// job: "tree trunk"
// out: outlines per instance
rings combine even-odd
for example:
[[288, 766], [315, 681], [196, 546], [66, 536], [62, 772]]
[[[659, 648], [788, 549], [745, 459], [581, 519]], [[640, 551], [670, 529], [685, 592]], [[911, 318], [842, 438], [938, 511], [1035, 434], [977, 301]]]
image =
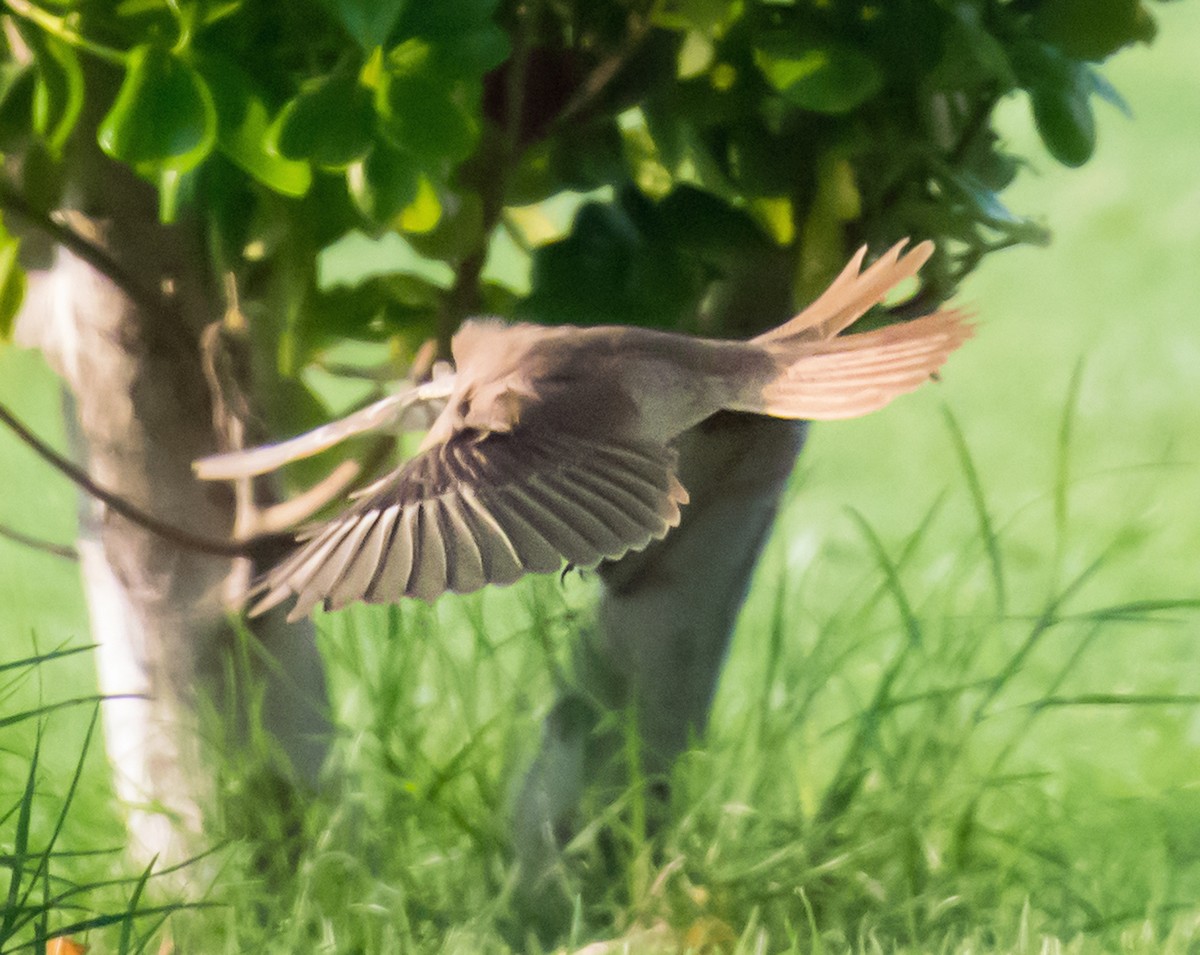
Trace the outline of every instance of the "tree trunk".
[[[723, 411], [688, 432], [679, 440], [679, 475], [690, 496], [679, 527], [644, 550], [600, 568], [602, 589], [595, 628], [582, 634], [576, 653], [576, 686], [563, 694], [546, 721], [540, 752], [528, 774], [515, 809], [516, 850], [522, 866], [522, 899], [538, 916], [552, 921], [573, 894], [568, 885], [556, 890], [553, 882], [560, 876], [559, 849], [573, 833], [584, 793], [605, 799], [618, 794], [630, 781], [624, 734], [613, 712], [633, 720], [638, 734], [642, 777], [649, 783], [650, 810], [659, 816], [665, 805], [667, 777], [674, 760], [703, 733], [732, 632], [787, 481], [807, 434], [807, 424]], [[782, 253], [718, 289], [712, 308], [713, 325], [733, 334], [750, 335], [791, 315], [793, 258]]]
[[[97, 266], [97, 258], [59, 245], [47, 270], [31, 272], [31, 290], [17, 326], [18, 342], [41, 349], [65, 383], [68, 430], [77, 456], [97, 483], [161, 520], [191, 533], [217, 538], [230, 536], [235, 521], [235, 499], [227, 487], [200, 484], [191, 473], [192, 460], [218, 450], [210, 392], [201, 368], [200, 332], [223, 311], [210, 278], [200, 229], [158, 225], [156, 192], [80, 138], [69, 164], [67, 202], [59, 215], [111, 261]], [[229, 680], [234, 633], [227, 617], [229, 600], [251, 571], [246, 561], [199, 552], [152, 533], [87, 497], [81, 501], [79, 552], [103, 695], [105, 736], [119, 796], [128, 809], [133, 852], [142, 861], [179, 862], [197, 848], [203, 813], [213, 805], [215, 769], [202, 747], [198, 713], [206, 696], [221, 714], [246, 702]], [[270, 617], [255, 634], [265, 654], [249, 653], [251, 668], [264, 685], [263, 720], [304, 784], [314, 785], [328, 742], [324, 678], [310, 623], [289, 627]], [[283, 660], [282, 669], [264, 665], [263, 655]]]

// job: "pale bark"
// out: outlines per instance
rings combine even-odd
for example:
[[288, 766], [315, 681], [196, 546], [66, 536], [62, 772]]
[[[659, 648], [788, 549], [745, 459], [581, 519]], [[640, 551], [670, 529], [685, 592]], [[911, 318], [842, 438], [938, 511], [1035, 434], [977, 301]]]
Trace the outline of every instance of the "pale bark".
[[[219, 317], [224, 303], [213, 291], [199, 229], [158, 226], [155, 190], [104, 158], [93, 145], [82, 144], [72, 158], [67, 222], [110, 258], [120, 279], [60, 245], [47, 269], [31, 272], [31, 291], [17, 325], [18, 342], [41, 349], [65, 383], [67, 424], [76, 455], [97, 483], [161, 520], [198, 535], [227, 538], [234, 528], [235, 500], [226, 486], [201, 484], [192, 476], [191, 461], [219, 450], [208, 387], [201, 370], [199, 338], [203, 325]], [[128, 809], [133, 852], [140, 860], [179, 861], [198, 849], [204, 811], [213, 805], [215, 763], [201, 742], [198, 712], [206, 697], [220, 713], [245, 704], [241, 689], [228, 684], [233, 633], [226, 614], [250, 570], [246, 561], [199, 552], [149, 532], [85, 496], [81, 501], [79, 550], [102, 694], [115, 697], [103, 706], [105, 736], [119, 796]], [[264, 683], [264, 721], [304, 784], [314, 786], [329, 738], [323, 673], [310, 622], [291, 628], [269, 618], [257, 634], [263, 650], [283, 661], [282, 671], [263, 665], [262, 654], [249, 654], [252, 672]]]

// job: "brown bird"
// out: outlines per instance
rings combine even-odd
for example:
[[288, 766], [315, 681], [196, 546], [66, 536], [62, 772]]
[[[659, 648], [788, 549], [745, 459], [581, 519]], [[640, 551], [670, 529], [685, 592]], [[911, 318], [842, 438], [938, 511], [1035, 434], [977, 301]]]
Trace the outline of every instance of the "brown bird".
[[298, 548], [264, 576], [252, 614], [260, 613], [296, 595], [289, 620], [306, 615], [319, 603], [332, 610], [354, 601], [394, 602], [407, 595], [431, 600], [448, 590], [462, 593], [570, 564], [586, 568], [644, 547], [676, 526], [689, 495], [676, 476], [673, 442], [681, 433], [722, 409], [792, 419], [836, 419], [868, 414], [924, 383], [973, 332], [961, 311], [942, 310], [902, 324], [837, 337], [902, 281], [916, 274], [934, 250], [926, 241], [905, 252], [902, 241], [863, 271], [863, 247], [816, 302], [786, 323], [746, 342], [717, 340], [633, 327], [548, 327], [483, 318], [465, 322], [451, 341], [456, 373], [386, 399], [343, 420], [285, 443], [198, 461], [195, 470], [204, 479], [227, 479], [262, 472], [366, 430], [401, 426], [415, 408], [446, 400], [414, 458], [356, 495], [345, 512], [302, 534]]

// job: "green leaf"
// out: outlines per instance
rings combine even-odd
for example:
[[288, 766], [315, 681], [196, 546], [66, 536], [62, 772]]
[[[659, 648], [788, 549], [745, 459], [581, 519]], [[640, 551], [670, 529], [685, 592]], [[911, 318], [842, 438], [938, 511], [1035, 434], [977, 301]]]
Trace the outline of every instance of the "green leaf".
[[626, 178], [625, 146], [621, 131], [616, 121], [608, 117], [603, 117], [591, 122], [573, 124], [563, 129], [555, 138], [553, 158], [553, 171], [557, 180], [570, 188], [580, 192], [585, 192], [622, 181]]
[[130, 165], [155, 170], [182, 172], [195, 167], [211, 152], [217, 141], [217, 116], [211, 92], [201, 76], [192, 67], [170, 52], [158, 46], [148, 44], [137, 47], [130, 53], [125, 77], [112, 107], [99, 125], [97, 137], [101, 149], [110, 157]]
[[218, 147], [233, 163], [260, 183], [281, 194], [296, 197], [304, 195], [311, 186], [312, 174], [308, 163], [285, 158], [267, 149], [267, 137], [270, 121], [268, 110], [252, 79], [234, 62], [222, 56], [205, 56], [196, 63], [210, 89], [217, 113], [218, 125]]
[[165, 225], [175, 223], [182, 198], [185, 193], [191, 193], [195, 181], [185, 172], [173, 167], [163, 167], [158, 172], [157, 182], [158, 190], [158, 216], [161, 223]]
[[477, 193], [466, 191], [455, 194], [453, 204], [443, 207], [440, 202], [431, 211], [436, 212], [436, 217], [430, 221], [427, 213], [422, 207], [422, 200], [438, 199], [431, 187], [428, 193], [424, 190], [400, 218], [401, 227], [405, 229], [410, 243], [418, 252], [427, 258], [448, 261], [460, 261], [477, 249], [484, 247], [483, 234], [484, 223], [482, 201]]
[[413, 236], [419, 236], [434, 230], [442, 219], [443, 208], [437, 191], [427, 176], [421, 174], [417, 186], [417, 193], [413, 201], [402, 210], [397, 220], [398, 227], [403, 231]]
[[60, 204], [67, 177], [66, 163], [51, 154], [48, 147], [36, 139], [24, 149], [20, 166], [20, 186], [22, 195], [32, 208], [48, 214]]
[[426, 162], [434, 163], [442, 159], [457, 162], [471, 155], [479, 136], [479, 120], [458, 103], [444, 85], [428, 77], [393, 77], [383, 84], [382, 130], [392, 143]]
[[741, 5], [724, 0], [674, 0], [670, 3], [655, 4], [651, 16], [655, 25], [668, 29], [698, 33], [713, 37], [721, 36], [733, 20], [742, 15]]
[[804, 109], [826, 114], [840, 114], [848, 112], [875, 96], [883, 86], [883, 71], [874, 59], [855, 47], [836, 41], [817, 41], [788, 34], [775, 33], [760, 37], [754, 52], [755, 63], [771, 85], [789, 102]]
[[557, 143], [550, 139], [540, 139], [521, 152], [520, 156], [507, 184], [507, 201], [510, 206], [522, 206], [540, 202], [560, 191], [565, 187], [557, 175], [554, 162], [554, 151]]
[[305, 333], [311, 342], [333, 341], [346, 337], [369, 341], [379, 341], [414, 327], [419, 330], [420, 337], [417, 342], [434, 332], [434, 322], [445, 296], [444, 291], [437, 285], [418, 275], [394, 272], [371, 277], [353, 286], [339, 285], [311, 296], [305, 317]]
[[1066, 166], [1077, 167], [1087, 162], [1095, 149], [1096, 135], [1095, 122], [1088, 94], [1072, 88], [1035, 90], [1031, 95], [1032, 110], [1039, 134], [1052, 156]]
[[1017, 157], [1006, 152], [1001, 148], [997, 137], [979, 137], [968, 148], [964, 155], [963, 170], [978, 180], [981, 186], [997, 194], [1001, 192], [1011, 184], [1021, 165]]
[[1083, 67], [1085, 71], [1093, 93], [1119, 110], [1128, 119], [1133, 119], [1133, 111], [1129, 104], [1121, 94], [1097, 68]]
[[5, 72], [5, 82], [0, 97], [0, 153], [14, 153], [21, 149], [27, 141], [33, 128], [33, 102], [37, 73], [33, 67], [16, 67], [10, 63], [10, 69]]
[[[325, 0], [326, 4], [352, 37], [364, 51], [369, 51], [385, 43], [408, 4], [408, 0]], [[426, 4], [430, 0], [421, 0]]]
[[1034, 41], [1027, 41], [1013, 46], [1013, 62], [1022, 85], [1028, 90], [1033, 114], [1039, 134], [1051, 155], [1064, 165], [1075, 167], [1083, 164], [1090, 158], [1095, 146], [1096, 129], [1090, 99], [1096, 88], [1091, 72], [1084, 64], [1068, 58], [1052, 46]]
[[942, 39], [943, 52], [942, 57], [930, 78], [940, 89], [977, 89], [982, 83], [998, 83], [1003, 91], [1013, 88], [1017, 81], [1004, 45], [988, 30], [983, 22], [978, 8], [968, 3], [960, 3], [954, 7], [954, 16], [947, 27]]
[[477, 28], [439, 45], [439, 63], [444, 71], [452, 71], [454, 75], [471, 77], [480, 76], [496, 68], [507, 59], [511, 52], [511, 45], [507, 34], [493, 23], [488, 22]]
[[396, 149], [383, 142], [376, 142], [367, 156], [347, 169], [347, 183], [351, 197], [358, 209], [369, 219], [380, 226], [388, 224], [417, 199], [421, 170], [410, 154]]
[[26, 286], [25, 274], [18, 260], [19, 240], [9, 234], [2, 224], [0, 224], [0, 341], [10, 341], [15, 319], [23, 300]]
[[771, 243], [762, 230], [745, 210], [736, 208], [714, 195], [689, 185], [676, 188], [660, 202], [657, 209], [664, 235], [677, 247], [722, 270], [731, 270], [757, 249], [764, 255], [771, 252]]
[[321, 167], [332, 169], [343, 169], [366, 155], [371, 145], [375, 117], [371, 92], [359, 82], [354, 72], [346, 70], [331, 74], [300, 93], [284, 106], [269, 132], [268, 147], [282, 157], [293, 160], [308, 160]]
[[1053, 44], [1069, 57], [1084, 60], [1102, 60], [1124, 46], [1137, 41], [1150, 42], [1156, 34], [1156, 26], [1152, 17], [1139, 0], [1044, 0], [1035, 10], [1031, 23], [1032, 33]]
[[706, 285], [707, 270], [695, 258], [680, 251], [665, 234], [657, 209], [639, 194], [627, 189], [614, 204], [589, 203], [580, 208], [568, 237], [541, 247], [533, 255], [531, 294], [517, 306], [517, 317], [544, 322], [582, 324], [635, 324], [681, 328], [694, 316], [699, 297]]
[[970, 173], [951, 169], [946, 172], [944, 185], [955, 193], [971, 206], [974, 218], [990, 227], [1029, 244], [1046, 244], [1050, 238], [1046, 229], [1030, 219], [1014, 214], [1000, 200], [996, 192], [991, 189]]
[[381, 130], [396, 147], [410, 153], [427, 165], [446, 160], [457, 163], [471, 154], [480, 134], [478, 113], [463, 105], [469, 91], [461, 81], [449, 81], [434, 68], [429, 43], [413, 39], [396, 48], [387, 58], [385, 71], [377, 88], [376, 107], [381, 119]]
[[785, 196], [795, 186], [798, 156], [804, 156], [808, 162], [812, 152], [803, 141], [794, 135], [776, 135], [758, 116], [747, 116], [745, 120], [730, 123], [728, 129], [728, 148], [732, 163], [731, 172], [740, 191], [751, 196]]
[[33, 129], [46, 143], [52, 154], [60, 153], [75, 125], [83, 108], [84, 94], [84, 79], [82, 69], [74, 49], [56, 38], [36, 30], [27, 32], [32, 40], [31, 47], [35, 55], [38, 70], [33, 92], [32, 109]]
[[490, 23], [499, 0], [459, 0], [436, 2], [424, 0], [408, 6], [401, 25], [401, 35], [423, 37], [438, 40], [452, 39], [470, 32], [485, 23]]

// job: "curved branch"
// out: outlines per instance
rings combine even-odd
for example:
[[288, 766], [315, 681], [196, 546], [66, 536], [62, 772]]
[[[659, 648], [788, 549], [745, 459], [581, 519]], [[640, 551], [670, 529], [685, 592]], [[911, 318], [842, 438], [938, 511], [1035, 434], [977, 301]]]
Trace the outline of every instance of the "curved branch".
[[102, 247], [72, 227], [55, 219], [34, 207], [23, 194], [9, 183], [0, 180], [0, 211], [13, 214], [55, 242], [61, 245], [109, 279], [137, 305], [153, 313], [164, 310], [168, 305], [164, 298], [138, 281]]
[[88, 53], [111, 65], [124, 67], [127, 57], [123, 52], [91, 40], [69, 26], [66, 18], [58, 16], [26, 0], [4, 0], [4, 5], [15, 16], [35, 25], [42, 30], [73, 47]]
[[234, 557], [250, 555], [265, 544], [277, 541], [280, 535], [261, 535], [238, 541], [195, 534], [157, 518], [120, 496], [96, 484], [86, 472], [51, 448], [31, 431], [4, 405], [0, 402], [0, 422], [7, 426], [24, 443], [40, 457], [86, 492], [102, 502], [114, 512], [153, 533], [181, 547], [218, 556]]
[[597, 63], [555, 119], [556, 124], [561, 125], [575, 120], [597, 102], [610, 85], [632, 59], [651, 30], [654, 22], [649, 17], [632, 11], [628, 20], [628, 29], [617, 48]]
[[62, 545], [30, 536], [0, 523], [0, 538], [4, 538], [26, 547], [68, 560], [78, 561], [79, 557], [78, 553], [74, 548], [67, 545]]

